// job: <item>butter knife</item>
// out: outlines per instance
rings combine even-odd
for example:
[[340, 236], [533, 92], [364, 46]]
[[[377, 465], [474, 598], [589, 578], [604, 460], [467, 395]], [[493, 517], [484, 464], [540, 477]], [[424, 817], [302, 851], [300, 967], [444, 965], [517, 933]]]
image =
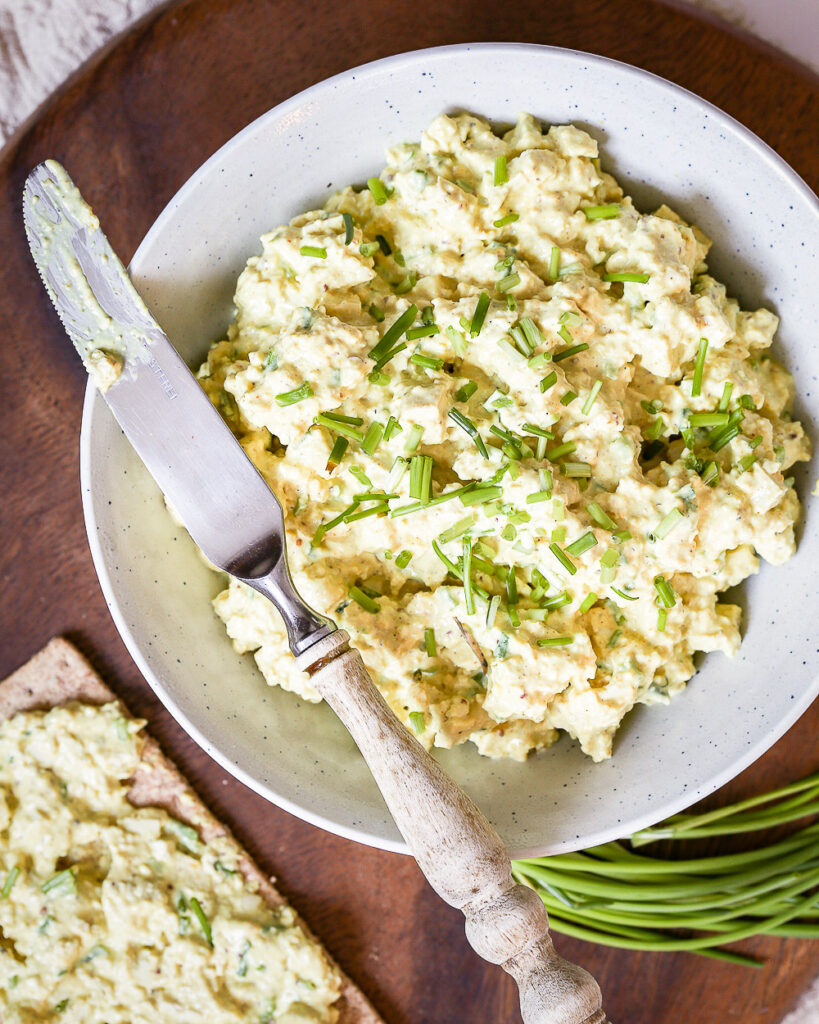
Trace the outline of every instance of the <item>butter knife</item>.
[[391, 712], [345, 632], [308, 606], [295, 589], [287, 566], [283, 512], [277, 500], [143, 302], [91, 211], [63, 167], [52, 160], [35, 167], [26, 182], [23, 199], [24, 223], [34, 261], [60, 319], [121, 428], [200, 549], [212, 563], [267, 597], [281, 613], [298, 667], [311, 675], [314, 685], [348, 729], [366, 761], [401, 832], [430, 884], [446, 902], [464, 912], [467, 938], [478, 954], [508, 971], [518, 983], [524, 1024], [606, 1024], [598, 985], [586, 971], [558, 956], [550, 939], [546, 910], [534, 890], [514, 882], [509, 858], [501, 839], [482, 813]]

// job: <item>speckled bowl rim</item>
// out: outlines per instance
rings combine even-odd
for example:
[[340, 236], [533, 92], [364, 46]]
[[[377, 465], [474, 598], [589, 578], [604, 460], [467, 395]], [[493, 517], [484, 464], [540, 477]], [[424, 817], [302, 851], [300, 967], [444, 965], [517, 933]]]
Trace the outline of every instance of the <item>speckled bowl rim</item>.
[[[220, 147], [193, 173], [166, 205], [146, 234], [146, 239], [171, 219], [175, 205], [196, 187], [197, 182], [225, 151], [264, 120], [282, 118], [344, 80], [369, 76], [423, 61], [425, 57], [480, 51], [488, 55], [523, 53], [572, 56], [588, 63], [619, 68], [626, 74], [649, 81], [655, 89], [695, 101], [729, 132], [749, 143], [760, 159], [768, 163], [813, 207], [819, 227], [819, 199], [802, 178], [771, 147], [740, 122], [695, 93], [650, 72], [621, 61], [573, 49], [536, 44], [479, 42], [427, 48], [394, 55], [351, 68], [305, 89], [260, 115]], [[80, 475], [83, 509], [91, 556], [112, 618], [133, 660], [159, 700], [188, 735], [227, 772], [266, 799], [299, 818], [333, 834], [377, 848], [409, 855], [407, 844], [334, 821], [286, 797], [260, 781], [219, 750], [181, 710], [150, 667], [119, 606], [99, 538], [91, 491], [91, 418], [97, 390], [89, 380], [83, 404], [80, 445]], [[819, 674], [812, 685], [760, 739], [708, 782], [622, 824], [585, 835], [580, 843], [571, 839], [549, 847], [550, 854], [595, 846], [636, 832], [685, 809], [725, 785], [757, 760], [781, 738], [819, 696]], [[513, 860], [543, 855], [542, 846], [509, 850]], [[137, 260], [145, 242], [143, 238], [132, 259]]]

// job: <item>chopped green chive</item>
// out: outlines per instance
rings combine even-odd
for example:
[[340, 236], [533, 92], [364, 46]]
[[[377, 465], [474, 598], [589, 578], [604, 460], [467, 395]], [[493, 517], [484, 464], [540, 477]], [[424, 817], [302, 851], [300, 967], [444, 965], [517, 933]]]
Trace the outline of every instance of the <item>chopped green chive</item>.
[[756, 456], [753, 454], [747, 454], [740, 458], [737, 464], [738, 470], [740, 475], [752, 468], [752, 467], [756, 462]]
[[368, 381], [375, 386], [385, 387], [390, 383], [391, 379], [390, 375], [374, 368], [368, 375]]
[[414, 424], [410, 429], [404, 447], [404, 451], [408, 453], [416, 452], [424, 431], [424, 427], [417, 424]]
[[356, 586], [351, 586], [349, 590], [350, 597], [365, 610], [373, 614], [380, 612], [380, 606], [373, 598], [366, 594], [363, 590]]
[[41, 890], [45, 895], [54, 892], [62, 894], [76, 893], [76, 880], [73, 869], [68, 868], [57, 873], [41, 885]]
[[345, 245], [348, 245], [352, 242], [354, 234], [354, 221], [352, 215], [347, 212], [342, 213], [342, 217], [345, 228]]
[[630, 601], [635, 601], [639, 599], [637, 597], [631, 596], [626, 593], [622, 590], [616, 587], [612, 586], [611, 589], [619, 596], [623, 599]]
[[456, 409], [450, 409], [448, 415], [451, 420], [468, 434], [473, 440], [478, 450], [484, 458], [488, 458], [488, 451], [485, 443], [473, 421]]
[[0, 889], [0, 899], [7, 899], [11, 892], [20, 874], [20, 868], [15, 864], [10, 870], [7, 875], [4, 883], [2, 889]]
[[518, 348], [524, 356], [529, 357], [532, 355], [534, 350], [523, 330], [521, 325], [519, 324], [512, 327], [509, 333]]
[[497, 228], [501, 228], [507, 225], [515, 222], [519, 219], [519, 215], [515, 213], [510, 213], [493, 222], [493, 226]]
[[501, 532], [502, 539], [510, 542], [516, 540], [517, 532], [513, 524], [507, 524]]
[[417, 272], [413, 270], [398, 284], [394, 286], [394, 290], [397, 295], [402, 295], [407, 293], [412, 290], [417, 282]]
[[507, 169], [507, 160], [506, 155], [500, 155], [496, 157], [494, 164], [494, 185], [497, 186], [501, 185], [507, 182], [508, 178]]
[[577, 571], [576, 567], [556, 542], [552, 542], [549, 546], [551, 551], [555, 557], [568, 572], [573, 576]]
[[423, 712], [417, 711], [413, 711], [408, 714], [409, 721], [416, 735], [420, 735], [424, 733], [426, 724]]
[[589, 345], [586, 343], [579, 343], [564, 349], [553, 353], [553, 361], [557, 363], [574, 356], [589, 349]]
[[380, 423], [374, 421], [370, 425], [361, 443], [361, 447], [364, 452], [372, 457], [383, 436], [384, 428]]
[[661, 606], [658, 610], [657, 628], [659, 632], [665, 632], [668, 613], [668, 609]]
[[598, 379], [594, 383], [581, 410], [584, 415], [588, 415], [591, 410], [602, 387], [602, 381]]
[[544, 393], [552, 387], [557, 381], [557, 375], [555, 371], [551, 371], [548, 375], [541, 380], [539, 386], [540, 391]]
[[723, 392], [718, 405], [718, 411], [724, 411], [728, 409], [732, 392], [734, 386], [732, 382], [726, 381], [723, 388]]
[[468, 381], [458, 389], [455, 394], [456, 401], [461, 402], [465, 402], [478, 390], [478, 385], [473, 381]]
[[382, 205], [388, 200], [388, 194], [386, 188], [380, 178], [376, 177], [372, 177], [367, 180], [367, 186], [377, 206]]
[[451, 343], [456, 354], [461, 358], [465, 355], [468, 343], [463, 334], [451, 325], [446, 328], [446, 333]]
[[494, 624], [501, 601], [500, 596], [496, 594], [492, 596], [487, 606], [487, 610], [485, 624], [487, 628], [492, 628]]
[[594, 205], [583, 208], [587, 221], [592, 221], [606, 219], [611, 219], [619, 217], [620, 211], [620, 205], [617, 203]]
[[573, 340], [571, 335], [568, 329], [565, 324], [557, 331], [558, 335], [567, 345], [571, 345]]
[[392, 349], [393, 345], [397, 343], [414, 322], [418, 312], [417, 306], [413, 303], [399, 316], [387, 330], [375, 347], [369, 352], [369, 356], [376, 361]]
[[691, 393], [693, 398], [699, 396], [701, 393], [703, 374], [706, 356], [708, 348], [708, 340], [703, 337], [700, 340], [694, 368]]
[[483, 504], [497, 499], [501, 497], [503, 492], [501, 487], [497, 486], [485, 486], [466, 491], [460, 494], [460, 501], [464, 507], [470, 507], [474, 505]]
[[541, 605], [544, 610], [553, 611], [557, 610], [571, 603], [571, 598], [565, 591], [541, 601]]
[[[406, 339], [408, 342], [423, 338], [432, 336], [439, 333], [439, 327], [435, 324], [429, 324], [410, 329], [406, 333]], [[441, 360], [441, 365], [443, 365], [443, 360]]]
[[360, 443], [364, 440], [364, 433], [349, 424], [344, 420], [337, 419], [331, 414], [320, 413], [316, 416], [314, 422], [319, 425]]
[[670, 534], [675, 527], [685, 518], [682, 512], [677, 508], [673, 508], [660, 522], [653, 532], [653, 536], [659, 539], [663, 539]]
[[327, 251], [325, 248], [321, 247], [306, 245], [302, 245], [299, 250], [300, 255], [306, 257], [311, 257], [315, 258], [326, 259], [327, 255]]
[[413, 457], [410, 463], [409, 495], [425, 504], [431, 499], [431, 478], [433, 466], [433, 460], [431, 456], [418, 455]]
[[385, 442], [389, 441], [394, 433], [398, 432], [402, 432], [403, 429], [395, 417], [391, 415], [388, 419], [384, 432], [383, 438]]
[[447, 543], [460, 537], [469, 531], [475, 523], [474, 513], [461, 519], [439, 535], [438, 540], [443, 544]]
[[[419, 367], [435, 371], [441, 370], [444, 364], [444, 360], [440, 358], [429, 356], [420, 352], [415, 352], [410, 358], [410, 362]], [[419, 330], [427, 330], [423, 328]]]
[[566, 552], [573, 557], [577, 557], [581, 555], [586, 551], [595, 546], [598, 542], [593, 532], [588, 531], [566, 547]]
[[515, 272], [504, 277], [497, 283], [497, 287], [500, 292], [504, 293], [518, 286], [521, 282], [521, 278], [519, 273]]
[[376, 234], [376, 241], [377, 241], [381, 251], [385, 256], [389, 257], [392, 253], [392, 249], [385, 237], [381, 234]]
[[463, 539], [463, 577], [465, 606], [467, 614], [472, 615], [475, 611], [473, 587], [471, 576], [472, 562], [472, 544], [471, 539], [466, 535]]
[[582, 272], [584, 269], [583, 263], [576, 261], [561, 268], [558, 274], [558, 278], [561, 279], [572, 274]]
[[211, 925], [199, 901], [196, 897], [192, 897], [189, 902], [191, 908], [199, 924], [206, 942], [209, 946], [213, 947], [213, 941]]
[[529, 504], [542, 502], [548, 500], [552, 497], [552, 490], [540, 490], [532, 493], [526, 496], [526, 503]]
[[587, 479], [592, 476], [592, 471], [591, 467], [588, 463], [576, 461], [566, 461], [561, 464], [560, 468], [562, 475], [572, 478]]
[[718, 464], [713, 461], [709, 461], [703, 469], [702, 476], [703, 483], [709, 486], [715, 486], [718, 481], [720, 476], [720, 472]]
[[617, 525], [614, 521], [597, 502], [591, 502], [586, 505], [587, 511], [592, 519], [600, 526], [610, 531], [616, 531]]
[[761, 435], [756, 435], [747, 442], [753, 451], [762, 443], [763, 439]]
[[469, 326], [469, 333], [474, 337], [479, 335], [485, 321], [490, 304], [490, 299], [487, 293], [482, 292], [478, 298], [472, 320]]
[[403, 550], [395, 557], [395, 564], [397, 568], [404, 569], [408, 565], [412, 558], [412, 553], [407, 550]]
[[362, 242], [359, 246], [359, 253], [366, 258], [374, 256], [379, 251], [380, 247], [378, 242]]
[[691, 427], [706, 427], [723, 426], [729, 423], [730, 415], [727, 411], [716, 411], [714, 412], [698, 412], [690, 413], [688, 417], [688, 421]]
[[357, 466], [351, 466], [349, 469], [350, 474], [370, 492], [373, 486], [371, 481], [364, 471], [364, 470]]
[[674, 607], [676, 600], [675, 594], [672, 587], [662, 575], [659, 575], [654, 578], [654, 586], [657, 593], [659, 602], [663, 607], [668, 608]]
[[561, 405], [567, 406], [577, 399], [578, 395], [573, 390], [569, 390], [561, 397], [560, 402]]
[[613, 273], [607, 273], [602, 276], [603, 282], [618, 283], [647, 283], [650, 279], [650, 274], [645, 273], [627, 272], [617, 272]]
[[546, 648], [571, 645], [574, 639], [574, 635], [565, 635], [546, 638], [537, 639], [537, 646], [541, 648]]
[[723, 431], [710, 441], [710, 447], [715, 453], [719, 451], [739, 435], [740, 430], [738, 425], [734, 424], [724, 428]]
[[602, 566], [610, 568], [616, 565], [620, 556], [616, 549], [612, 548], [608, 548], [603, 554], [600, 559], [600, 562]]
[[534, 436], [546, 439], [552, 439], [554, 436], [554, 432], [548, 430], [531, 423], [527, 422], [523, 424], [523, 429], [525, 432]]
[[622, 629], [616, 628], [612, 633], [609, 638], [607, 642], [607, 648], [613, 648], [618, 642], [623, 634]]
[[654, 416], [663, 409], [663, 403], [659, 400], [648, 401], [643, 400], [639, 403], [645, 412], [646, 411], [650, 416]]
[[551, 248], [548, 276], [551, 281], [555, 281], [558, 279], [560, 268], [560, 262], [561, 252], [559, 247], [555, 245]]
[[275, 396], [275, 400], [280, 407], [286, 407], [295, 404], [313, 396], [314, 392], [310, 384], [306, 382], [291, 391], [279, 393]]
[[598, 599], [598, 595], [591, 591], [584, 599], [579, 606], [579, 610], [580, 614], [584, 614], [589, 611]]
[[546, 452], [546, 458], [551, 461], [554, 461], [572, 453], [576, 450], [576, 442], [572, 441], [568, 441], [554, 447]]
[[437, 657], [437, 646], [434, 629], [428, 627], [424, 629], [424, 646], [429, 657]]
[[757, 410], [753, 399], [750, 394], [742, 394], [738, 400], [738, 404], [744, 409], [751, 410]]

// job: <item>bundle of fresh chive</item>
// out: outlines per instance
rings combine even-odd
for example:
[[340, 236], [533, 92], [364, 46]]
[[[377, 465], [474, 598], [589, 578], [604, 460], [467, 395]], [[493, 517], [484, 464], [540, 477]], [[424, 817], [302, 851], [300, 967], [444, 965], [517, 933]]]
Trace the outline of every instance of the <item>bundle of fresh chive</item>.
[[[536, 889], [548, 910], [552, 930], [602, 944], [632, 950], [687, 951], [744, 965], [760, 966], [759, 960], [723, 947], [758, 934], [786, 937], [819, 938], [819, 820], [805, 824], [786, 836], [741, 852], [677, 860], [676, 842], [746, 833], [785, 826], [819, 814], [819, 772], [779, 789], [702, 814], [679, 814], [658, 826], [633, 834], [628, 841], [610, 843], [573, 854], [514, 861], [514, 877]], [[671, 859], [636, 853], [638, 847], [661, 840], [673, 841]]]

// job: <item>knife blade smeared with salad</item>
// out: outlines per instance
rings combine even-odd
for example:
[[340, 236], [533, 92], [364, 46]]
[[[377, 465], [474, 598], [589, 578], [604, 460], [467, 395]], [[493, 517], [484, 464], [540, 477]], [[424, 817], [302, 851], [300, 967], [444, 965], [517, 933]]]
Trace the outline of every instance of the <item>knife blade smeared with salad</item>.
[[[270, 232], [238, 280], [235, 321], [198, 373], [203, 385], [284, 507], [293, 580], [308, 602], [347, 629], [394, 712], [429, 746], [449, 747], [470, 740], [486, 756], [522, 759], [568, 732], [595, 761], [609, 757], [618, 724], [635, 703], [666, 702], [692, 678], [696, 651], [738, 651], [741, 609], [719, 595], [758, 570], [760, 557], [777, 565], [792, 556], [799, 504], [788, 468], [809, 456], [809, 441], [790, 413], [794, 381], [768, 352], [779, 322], [767, 309], [745, 312], [707, 271], [708, 238], [666, 206], [642, 215], [600, 164], [596, 140], [571, 124], [547, 129], [527, 114], [500, 138], [485, 121], [467, 114], [437, 117], [417, 143], [392, 146], [383, 174]], [[214, 603], [238, 652], [252, 652], [266, 680], [314, 701], [319, 696], [290, 658], [284, 625], [269, 601], [233, 578]]]

